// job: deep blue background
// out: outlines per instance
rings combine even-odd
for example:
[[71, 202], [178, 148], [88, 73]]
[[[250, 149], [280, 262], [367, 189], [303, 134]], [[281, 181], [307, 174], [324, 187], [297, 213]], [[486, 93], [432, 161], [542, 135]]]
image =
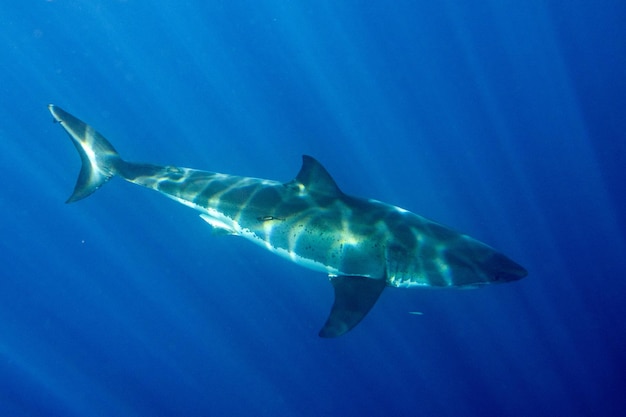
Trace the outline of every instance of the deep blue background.
[[[626, 266], [624, 169], [626, 162], [626, 6], [622, 0], [582, 1], [295, 2], [27, 0], [0, 4], [0, 261], [0, 415], [91, 416], [176, 415], [341, 416], [615, 416], [626, 407]], [[72, 144], [45, 108], [51, 101], [100, 129], [126, 158], [288, 181], [298, 172], [301, 154], [313, 154], [328, 168], [344, 191], [393, 203], [449, 225], [493, 245], [528, 268], [529, 277], [517, 283], [472, 291], [387, 290], [364, 323], [342, 338], [327, 341], [316, 337], [333, 300], [326, 277], [286, 262], [239, 238], [214, 236], [194, 212], [155, 193], [115, 180], [86, 200], [66, 206], [80, 165]]]

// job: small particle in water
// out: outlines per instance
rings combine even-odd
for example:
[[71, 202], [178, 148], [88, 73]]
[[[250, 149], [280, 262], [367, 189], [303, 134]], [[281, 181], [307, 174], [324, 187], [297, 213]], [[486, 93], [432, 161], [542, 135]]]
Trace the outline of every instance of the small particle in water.
[[408, 314], [415, 315], [422, 315], [425, 313], [418, 311], [411, 311], [407, 313], [410, 313]]

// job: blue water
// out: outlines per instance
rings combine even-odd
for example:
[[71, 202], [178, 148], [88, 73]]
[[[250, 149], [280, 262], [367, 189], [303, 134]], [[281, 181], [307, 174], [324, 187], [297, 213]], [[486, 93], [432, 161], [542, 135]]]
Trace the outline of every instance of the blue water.
[[[0, 416], [614, 416], [624, 412], [626, 380], [626, 195], [624, 191], [626, 156], [626, 3], [620, 0], [587, 1], [295, 2], [27, 0], [0, 4], [0, 175], [3, 193], [0, 202]], [[344, 191], [402, 206], [486, 241], [526, 267], [530, 276], [519, 282], [472, 291], [386, 290], [367, 318], [353, 332], [332, 341], [316, 337], [332, 303], [333, 292], [324, 275], [298, 267], [238, 238], [217, 236], [189, 209], [148, 190], [115, 180], [84, 201], [65, 206], [81, 164], [72, 144], [45, 108], [54, 103], [99, 128], [127, 159], [288, 181], [299, 171], [301, 153], [313, 155], [324, 164]]]

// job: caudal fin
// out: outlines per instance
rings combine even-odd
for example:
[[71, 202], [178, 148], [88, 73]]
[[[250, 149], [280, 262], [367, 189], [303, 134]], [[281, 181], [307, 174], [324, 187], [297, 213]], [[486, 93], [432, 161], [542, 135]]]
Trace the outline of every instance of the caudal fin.
[[48, 107], [54, 118], [67, 132], [81, 157], [82, 165], [76, 185], [73, 193], [66, 202], [74, 202], [85, 198], [94, 192], [116, 174], [116, 164], [121, 160], [116, 150], [104, 137], [88, 125], [57, 106], [50, 104]]

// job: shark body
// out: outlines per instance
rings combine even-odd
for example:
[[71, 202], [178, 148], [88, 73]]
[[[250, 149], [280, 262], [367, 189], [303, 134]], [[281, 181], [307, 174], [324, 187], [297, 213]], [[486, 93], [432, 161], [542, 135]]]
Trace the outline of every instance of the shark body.
[[201, 218], [218, 231], [243, 237], [274, 253], [305, 267], [327, 274], [334, 288], [335, 300], [328, 319], [319, 334], [323, 337], [334, 337], [344, 334], [358, 324], [376, 302], [385, 287], [476, 287], [522, 279], [527, 273], [525, 269], [502, 254], [477, 240], [403, 209], [374, 200], [352, 197], [342, 192], [322, 165], [310, 156], [304, 156], [301, 170], [293, 180], [285, 183], [263, 179], [236, 176], [179, 167], [127, 162], [121, 158], [112, 145], [90, 126], [56, 106], [50, 104], [49, 109], [55, 119], [68, 133], [82, 160], [82, 167], [73, 193], [67, 202], [75, 202], [88, 196], [114, 176], [157, 191], [200, 212]]

